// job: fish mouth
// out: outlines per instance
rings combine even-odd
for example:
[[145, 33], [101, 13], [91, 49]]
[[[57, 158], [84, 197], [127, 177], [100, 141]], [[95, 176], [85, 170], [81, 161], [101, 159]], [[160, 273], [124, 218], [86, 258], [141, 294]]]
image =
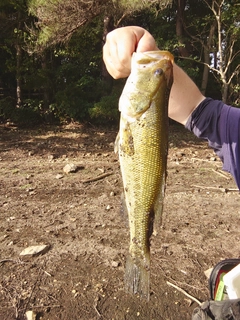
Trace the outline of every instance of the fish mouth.
[[154, 51], [148, 51], [140, 53], [133, 53], [132, 59], [133, 59], [135, 63], [137, 63], [143, 68], [145, 68], [147, 64], [149, 65], [153, 64], [157, 61], [161, 59], [165, 59], [170, 61], [171, 64], [175, 63], [174, 62], [174, 57], [171, 53], [167, 51], [156, 50]]

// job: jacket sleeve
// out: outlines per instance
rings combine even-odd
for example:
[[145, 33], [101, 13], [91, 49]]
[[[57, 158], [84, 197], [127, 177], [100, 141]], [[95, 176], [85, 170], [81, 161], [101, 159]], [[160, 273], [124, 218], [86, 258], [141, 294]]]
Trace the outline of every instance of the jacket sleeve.
[[202, 138], [208, 141], [210, 147], [214, 149], [215, 153], [219, 156], [223, 163], [223, 170], [231, 173], [239, 189], [240, 189], [240, 109], [224, 104], [222, 101], [214, 100], [210, 98], [205, 98], [193, 112], [190, 116], [185, 126], [188, 129], [194, 133], [197, 137]]

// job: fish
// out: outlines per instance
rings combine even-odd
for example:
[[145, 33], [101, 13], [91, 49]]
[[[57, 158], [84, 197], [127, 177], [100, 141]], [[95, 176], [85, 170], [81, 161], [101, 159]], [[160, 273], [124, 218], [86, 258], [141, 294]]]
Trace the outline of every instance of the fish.
[[169, 96], [173, 80], [173, 57], [170, 52], [161, 50], [138, 53], [133, 53], [131, 63], [131, 72], [126, 82], [119, 100], [120, 121], [118, 133], [115, 144], [115, 150], [118, 154], [123, 185], [123, 194], [124, 202], [123, 207], [127, 210], [130, 236], [129, 254], [126, 260], [125, 273], [125, 288], [128, 293], [137, 294], [142, 298], [149, 300], [150, 294], [150, 240], [155, 224], [161, 224], [161, 220], [166, 180], [166, 172], [168, 148], [168, 106]]

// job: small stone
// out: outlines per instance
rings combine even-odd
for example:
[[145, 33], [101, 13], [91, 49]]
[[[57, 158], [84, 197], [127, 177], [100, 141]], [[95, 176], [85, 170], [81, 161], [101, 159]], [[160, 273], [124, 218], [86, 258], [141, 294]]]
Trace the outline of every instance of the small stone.
[[20, 256], [35, 256], [37, 255], [46, 253], [49, 250], [50, 246], [48, 245], [37, 245], [35, 246], [30, 246], [24, 249], [20, 254]]
[[186, 153], [179, 151], [177, 153], [176, 151], [176, 156], [180, 158], [186, 155], [184, 154]]
[[56, 177], [56, 179], [61, 179], [65, 176], [61, 174], [57, 174]]
[[211, 273], [213, 269], [214, 268], [210, 268], [206, 270], [205, 269], [204, 273], [208, 280], [210, 277]]
[[111, 206], [109, 205], [107, 205], [106, 210], [110, 211], [109, 210], [111, 209]]
[[14, 216], [11, 216], [8, 218], [7, 219], [8, 222], [16, 219], [15, 218]]
[[117, 268], [119, 266], [119, 262], [115, 261], [112, 261], [112, 266], [113, 268]]
[[63, 169], [63, 170], [66, 174], [71, 173], [72, 173], [76, 172], [78, 168], [75, 164], [71, 163], [70, 163], [66, 165], [65, 165]]
[[115, 192], [111, 191], [113, 192], [110, 192], [110, 196], [115, 196]]
[[49, 162], [53, 161], [55, 159], [55, 155], [51, 154], [52, 155], [48, 155], [48, 158]]
[[36, 319], [36, 315], [32, 310], [31, 312], [30, 310], [26, 312], [25, 315], [27, 320], [35, 320]]

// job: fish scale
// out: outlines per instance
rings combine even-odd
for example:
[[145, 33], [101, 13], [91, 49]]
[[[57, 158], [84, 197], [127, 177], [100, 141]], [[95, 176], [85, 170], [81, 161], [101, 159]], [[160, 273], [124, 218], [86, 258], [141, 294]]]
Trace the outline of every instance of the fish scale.
[[125, 284], [127, 292], [139, 294], [142, 297], [149, 299], [150, 282], [150, 239], [153, 229], [153, 221], [160, 220], [162, 209], [165, 185], [167, 155], [168, 145], [168, 102], [169, 94], [172, 83], [172, 69], [173, 57], [169, 52], [163, 51], [151, 51], [153, 52], [137, 53], [133, 54], [131, 73], [126, 83], [119, 101], [119, 107], [121, 115], [119, 132], [116, 143], [120, 164], [124, 190], [125, 206], [128, 212], [130, 236], [129, 254], [126, 261], [125, 280]]

